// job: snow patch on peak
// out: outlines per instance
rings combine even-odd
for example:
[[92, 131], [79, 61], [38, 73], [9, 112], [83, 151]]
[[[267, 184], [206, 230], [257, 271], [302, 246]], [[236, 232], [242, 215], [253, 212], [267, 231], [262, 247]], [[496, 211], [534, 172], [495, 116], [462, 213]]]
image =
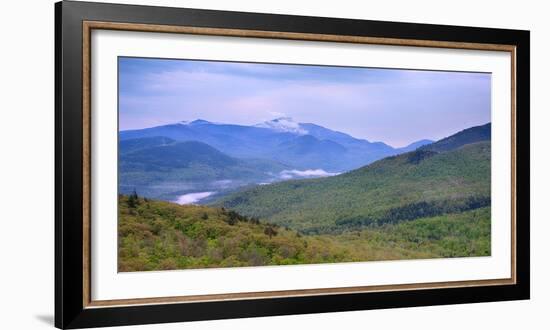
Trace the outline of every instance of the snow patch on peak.
[[214, 123], [201, 119], [195, 119], [197, 120], [189, 121], [182, 121], [178, 122], [178, 124], [183, 125], [188, 125], [186, 126], [193, 125], [210, 124], [214, 124]]
[[189, 124], [197, 125], [206, 124], [211, 124], [211, 122], [201, 119], [198, 119], [193, 121]]
[[256, 127], [267, 128], [275, 131], [282, 132], [287, 132], [302, 135], [308, 134], [308, 131], [302, 127], [299, 123], [294, 122], [291, 117], [281, 117], [255, 125]]

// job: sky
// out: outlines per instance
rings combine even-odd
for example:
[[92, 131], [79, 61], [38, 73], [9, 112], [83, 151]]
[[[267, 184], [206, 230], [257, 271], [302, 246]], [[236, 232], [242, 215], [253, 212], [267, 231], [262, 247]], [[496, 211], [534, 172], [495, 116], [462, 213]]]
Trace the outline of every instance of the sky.
[[462, 129], [491, 122], [491, 75], [487, 73], [450, 72], [392, 69], [229, 62], [213, 61], [155, 59], [119, 57], [119, 130], [143, 128], [199, 119], [229, 124], [252, 125], [280, 117], [290, 117], [296, 122], [313, 123], [371, 141], [382, 141], [397, 148], [422, 139], [436, 140], [454, 134]]

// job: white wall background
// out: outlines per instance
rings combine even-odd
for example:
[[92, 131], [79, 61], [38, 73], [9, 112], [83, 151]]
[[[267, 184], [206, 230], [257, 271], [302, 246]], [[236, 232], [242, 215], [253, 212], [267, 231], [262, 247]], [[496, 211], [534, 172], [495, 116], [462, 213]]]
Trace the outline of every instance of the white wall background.
[[[508, 28], [531, 29], [531, 82], [532, 218], [532, 297], [531, 301], [444, 306], [293, 316], [128, 327], [125, 329], [293, 329], [306, 328], [329, 329], [335, 328], [434, 329], [548, 329], [550, 322], [546, 315], [550, 305], [550, 228], [545, 190], [549, 180], [550, 157], [546, 155], [549, 145], [550, 104], [547, 79], [550, 75], [548, 35], [550, 28], [545, 1], [467, 0], [449, 2], [437, 0], [337, 1], [274, 0], [270, 1], [218, 0], [186, 1], [152, 0], [117, 1], [115, 2], [304, 15]], [[0, 329], [45, 329], [53, 327], [54, 201], [54, 99], [53, 0], [28, 0], [4, 2], [0, 11], [0, 173]]]

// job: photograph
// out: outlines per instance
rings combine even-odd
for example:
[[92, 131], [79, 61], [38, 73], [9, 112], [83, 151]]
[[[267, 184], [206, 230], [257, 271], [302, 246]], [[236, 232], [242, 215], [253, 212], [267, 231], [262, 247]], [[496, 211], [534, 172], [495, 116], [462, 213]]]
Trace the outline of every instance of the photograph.
[[132, 57], [118, 56], [118, 271], [123, 272], [334, 263], [491, 256], [491, 73], [275, 63], [262, 63]]
[[[28, 245], [29, 257], [17, 259], [41, 261], [16, 272], [34, 275], [39, 268], [54, 287], [29, 279], [46, 294], [44, 302], [55, 310], [49, 322], [62, 329], [120, 326], [182, 327], [174, 322], [226, 323], [232, 328], [286, 328], [272, 320], [291, 320], [291, 329], [317, 321], [321, 329], [350, 324], [369, 324], [395, 328], [417, 323], [425, 327], [427, 318], [439, 327], [461, 308], [460, 329], [485, 321], [486, 327], [517, 328], [521, 324], [499, 316], [525, 314], [535, 321], [543, 306], [530, 304], [532, 277], [547, 278], [533, 268], [532, 237], [549, 231], [531, 228], [546, 221], [531, 221], [533, 202], [533, 166], [545, 169], [544, 162], [533, 160], [533, 145], [545, 140], [534, 135], [531, 107], [531, 81], [541, 68], [531, 69], [531, 41], [545, 34], [533, 33], [520, 8], [506, 8], [501, 16], [489, 14], [495, 8], [479, 8], [478, 22], [469, 7], [455, 7], [458, 19], [450, 19], [448, 8], [437, 13], [415, 6], [387, 15], [339, 3], [315, 10], [291, 11], [229, 6], [146, 5], [65, 0], [55, 3], [55, 29], [33, 29], [50, 32], [56, 56], [37, 56], [23, 65], [8, 61], [27, 87], [29, 78], [19, 70], [43, 58], [36, 79], [54, 74], [50, 88], [27, 88], [14, 104], [32, 100], [37, 106], [25, 107], [43, 117], [45, 103], [53, 107], [54, 122], [7, 107], [26, 121], [24, 125], [6, 125], [13, 130], [6, 146], [39, 171], [25, 171], [25, 180], [15, 180], [10, 193], [27, 198], [15, 211], [24, 227], [39, 216], [21, 210], [41, 212], [56, 217], [51, 230], [9, 230], [10, 247], [22, 246], [19, 232], [44, 236], [41, 246], [53, 246], [50, 257], [36, 258], [36, 244]], [[49, 127], [54, 137], [50, 169], [35, 144], [52, 141], [38, 129], [28, 129], [28, 125]], [[423, 308], [443, 310], [439, 318], [416, 316]], [[33, 203], [29, 204], [28, 183], [36, 181]], [[50, 183], [55, 190], [52, 198], [40, 190]], [[29, 140], [30, 148], [20, 148], [19, 137]], [[46, 94], [50, 101], [35, 98], [35, 92]]]

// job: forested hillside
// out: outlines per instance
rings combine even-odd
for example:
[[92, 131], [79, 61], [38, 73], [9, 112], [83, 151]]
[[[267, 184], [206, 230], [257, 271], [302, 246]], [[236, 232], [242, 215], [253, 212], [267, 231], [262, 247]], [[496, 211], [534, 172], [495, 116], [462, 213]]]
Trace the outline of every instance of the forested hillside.
[[[136, 193], [119, 196], [119, 271], [143, 271], [147, 270], [299, 264], [450, 257], [490, 256], [491, 218], [491, 159], [490, 126], [484, 125], [465, 130], [436, 142], [396, 156], [391, 156], [346, 173], [324, 178], [292, 180], [244, 188], [212, 202], [210, 206], [198, 205], [181, 205], [138, 197]], [[122, 176], [122, 180], [140, 181], [136, 173], [148, 173], [147, 179], [155, 179], [155, 172], [164, 180], [174, 177], [185, 177], [188, 183], [197, 174], [215, 181], [220, 173], [229, 173], [236, 178], [248, 178], [278, 164], [273, 162], [241, 161], [201, 142], [180, 142], [159, 137], [125, 140], [122, 144], [123, 159], [120, 166], [135, 177]], [[306, 136], [287, 150], [296, 150], [296, 155], [316, 141]]]
[[355, 231], [349, 231], [336, 235], [303, 235], [293, 230], [267, 223], [264, 219], [250, 218], [226, 209], [194, 205], [182, 206], [167, 202], [146, 199], [133, 195], [119, 197], [119, 214], [118, 233], [119, 237], [118, 270], [122, 272], [217, 267], [226, 267], [367, 261], [376, 260], [392, 260], [446, 257], [481, 256], [490, 254], [490, 208], [481, 208], [455, 215], [424, 218], [392, 225], [391, 224]]
[[327, 178], [288, 181], [264, 186], [259, 186], [232, 194], [218, 201], [214, 205], [234, 210], [242, 214], [267, 219], [271, 222], [310, 234], [317, 233], [335, 233], [367, 226], [394, 223], [445, 214], [458, 213], [490, 205], [490, 142], [486, 141], [461, 146], [457, 149], [441, 153], [422, 149], [396, 156], [386, 158], [370, 165], [344, 174]]

